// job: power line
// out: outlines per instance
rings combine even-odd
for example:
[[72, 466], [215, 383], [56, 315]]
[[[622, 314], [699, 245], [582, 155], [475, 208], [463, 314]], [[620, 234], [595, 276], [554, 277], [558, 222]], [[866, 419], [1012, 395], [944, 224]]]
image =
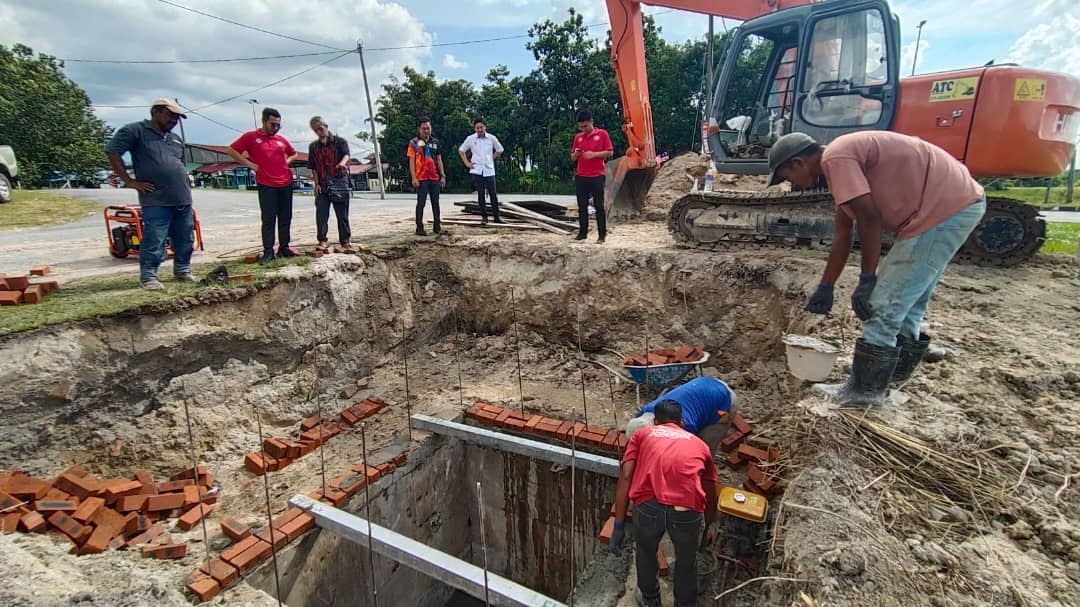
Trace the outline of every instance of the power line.
[[345, 50], [315, 42], [279, 33], [245, 24], [208, 13], [173, 2], [169, 0], [157, 0], [161, 3], [210, 18], [241, 27], [274, 36], [299, 42], [338, 51]]
[[327, 60], [260, 87], [201, 106], [195, 110], [200, 110], [231, 101], [266, 89], [294, 78], [337, 60], [347, 55], [357, 53], [353, 50], [342, 52]]
[[180, 104], [182, 108], [186, 110], [187, 112], [201, 117], [217, 125], [238, 133], [243, 133], [244, 131], [218, 121], [194, 109], [189, 108], [182, 104]]
[[255, 57], [232, 58], [200, 59], [156, 60], [115, 60], [93, 59], [71, 59], [61, 58], [60, 60], [66, 63], [118, 64], [187, 64], [255, 61], [330, 55], [340, 51], [330, 51]]

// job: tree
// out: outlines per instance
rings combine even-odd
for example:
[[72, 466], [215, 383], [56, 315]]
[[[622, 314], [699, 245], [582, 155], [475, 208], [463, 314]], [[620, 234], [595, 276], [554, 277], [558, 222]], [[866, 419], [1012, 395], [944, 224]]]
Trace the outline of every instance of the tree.
[[24, 185], [32, 187], [44, 185], [47, 174], [52, 170], [86, 179], [107, 165], [104, 147], [113, 130], [94, 115], [89, 98], [83, 90], [63, 74], [63, 62], [44, 54], [35, 55], [33, 49], [17, 43], [9, 49], [0, 44], [0, 143], [12, 146], [18, 158]]

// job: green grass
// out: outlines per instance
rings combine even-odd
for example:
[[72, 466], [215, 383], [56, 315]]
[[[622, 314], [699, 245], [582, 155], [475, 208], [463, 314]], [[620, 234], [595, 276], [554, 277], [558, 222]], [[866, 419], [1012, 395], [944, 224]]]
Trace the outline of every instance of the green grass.
[[[1046, 188], [1042, 187], [1009, 187], [1002, 190], [990, 190], [986, 192], [988, 197], [1004, 197], [1019, 200], [1034, 206], [1058, 206], [1066, 204], [1066, 187], [1052, 187], [1048, 203], [1044, 203]], [[1073, 205], [1080, 205], [1080, 188], [1075, 188]]]
[[1077, 255], [1078, 240], [1080, 240], [1080, 223], [1071, 223], [1047, 222], [1047, 233], [1045, 242], [1041, 249], [1042, 253], [1063, 253], [1071, 255]]
[[[146, 291], [140, 288], [137, 276], [86, 279], [70, 283], [51, 293], [39, 304], [14, 306], [0, 308], [0, 335], [26, 331], [49, 325], [117, 314], [138, 309], [170, 309], [177, 300], [194, 295], [202, 290], [221, 287], [175, 283], [168, 279], [164, 281], [166, 291]], [[265, 283], [273, 277], [275, 270], [287, 265], [306, 265], [314, 261], [306, 256], [286, 260], [277, 260], [265, 266], [234, 261], [225, 263], [230, 275], [252, 274], [255, 285]], [[201, 276], [221, 264], [215, 263], [196, 266], [195, 275]], [[232, 286], [242, 286], [251, 283], [235, 282]]]
[[100, 212], [102, 207], [96, 203], [67, 197], [48, 190], [21, 190], [13, 190], [13, 200], [8, 203], [0, 204], [0, 230], [20, 228], [38, 227], [66, 223], [85, 217], [96, 212]]

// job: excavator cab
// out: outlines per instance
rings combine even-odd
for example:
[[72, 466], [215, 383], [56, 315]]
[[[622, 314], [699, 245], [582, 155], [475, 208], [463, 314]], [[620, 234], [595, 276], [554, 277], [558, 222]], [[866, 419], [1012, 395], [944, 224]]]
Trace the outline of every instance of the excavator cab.
[[720, 127], [710, 129], [709, 150], [721, 173], [746, 174], [766, 174], [768, 149], [782, 135], [796, 130], [809, 134], [824, 144], [843, 134], [860, 130], [889, 130], [895, 115], [899, 75], [899, 23], [883, 0], [845, 2], [825, 2], [795, 7], [751, 19], [740, 25], [727, 52], [710, 111], [710, 124]]

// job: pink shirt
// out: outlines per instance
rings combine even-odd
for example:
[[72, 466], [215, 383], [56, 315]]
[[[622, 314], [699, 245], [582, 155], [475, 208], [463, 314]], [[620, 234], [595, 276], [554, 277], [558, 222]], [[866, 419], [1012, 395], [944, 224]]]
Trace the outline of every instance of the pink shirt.
[[701, 439], [675, 424], [667, 423], [642, 428], [632, 435], [623, 457], [623, 462], [636, 461], [635, 468], [628, 495], [636, 505], [655, 498], [662, 505], [683, 507], [704, 513], [706, 497], [702, 482], [716, 483], [717, 475], [710, 450]]
[[283, 187], [291, 184], [293, 175], [286, 162], [286, 158], [295, 155], [296, 151], [286, 138], [276, 134], [268, 135], [261, 130], [245, 132], [229, 146], [240, 153], [247, 152], [249, 157], [259, 168], [255, 176], [257, 183], [271, 187]]
[[822, 157], [821, 166], [836, 203], [853, 220], [854, 212], [843, 205], [864, 194], [869, 194], [881, 215], [884, 231], [894, 233], [897, 240], [912, 238], [938, 225], [984, 196], [983, 187], [973, 179], [965, 166], [942, 149], [916, 137], [886, 131], [861, 131], [840, 136], [828, 145]]

